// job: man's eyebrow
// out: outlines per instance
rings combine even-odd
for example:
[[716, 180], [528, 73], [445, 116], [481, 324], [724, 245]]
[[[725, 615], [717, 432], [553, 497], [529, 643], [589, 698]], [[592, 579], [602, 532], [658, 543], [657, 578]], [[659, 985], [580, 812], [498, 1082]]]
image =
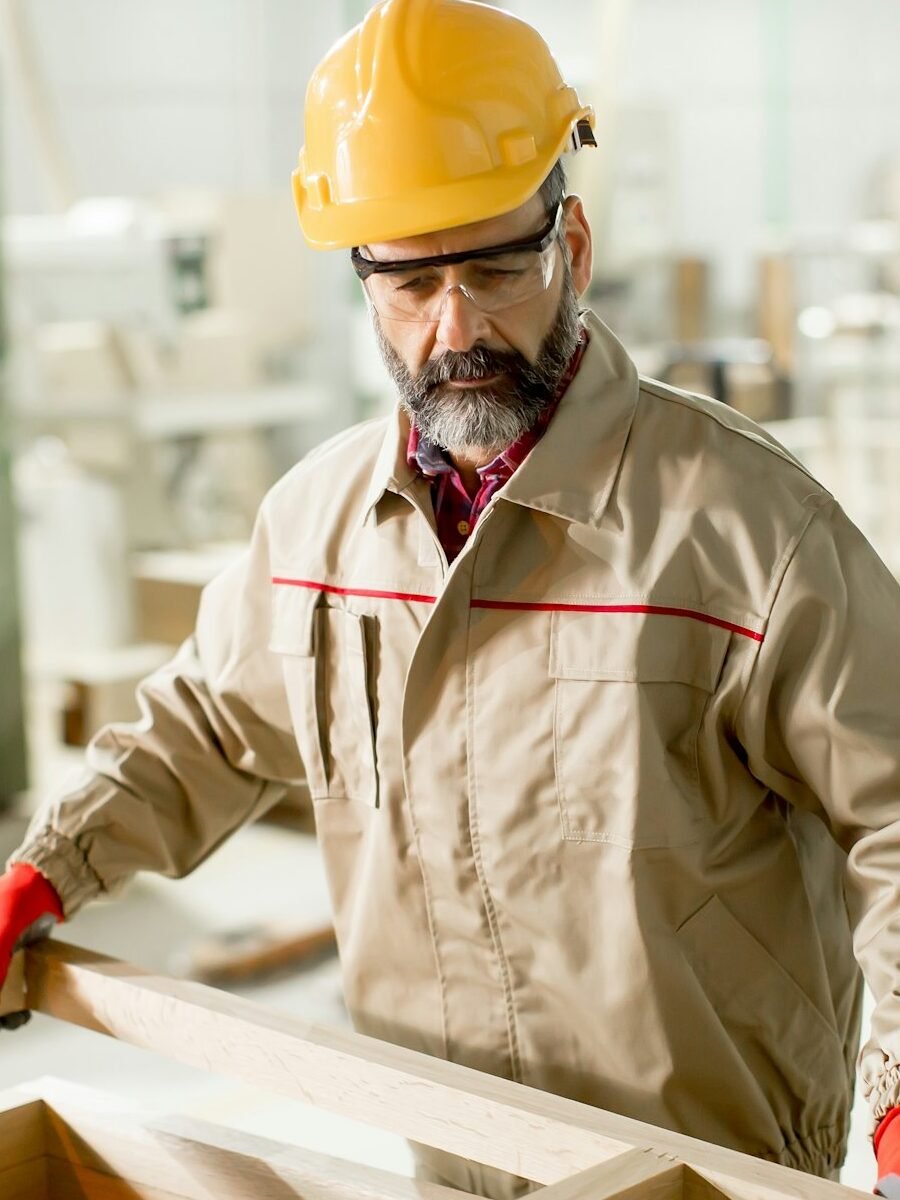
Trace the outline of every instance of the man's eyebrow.
[[[359, 248], [361, 254], [362, 254], [368, 259], [373, 262], [386, 263], [394, 263], [401, 262], [404, 260], [394, 258], [378, 259], [374, 257], [369, 246], [367, 245], [361, 245]], [[409, 261], [417, 261], [417, 259], [411, 257]]]
[[468, 247], [462, 251], [450, 251], [434, 255], [411, 255], [407, 258], [400, 258], [392, 257], [380, 259], [374, 257], [368, 244], [359, 246], [359, 252], [371, 262], [402, 266], [405, 262], [416, 263], [437, 259], [455, 257], [471, 253], [476, 256], [483, 251], [497, 249], [502, 251], [505, 246], [518, 244], [519, 238], [508, 242], [496, 243], [488, 243], [482, 247]]
[[415, 262], [421, 261], [422, 257], [434, 257], [432, 256], [419, 256], [417, 255], [411, 256], [407, 259], [391, 257], [383, 259], [378, 259], [374, 257], [368, 245], [362, 245], [358, 248], [362, 254], [372, 262], [398, 264], [402, 264], [404, 261]]

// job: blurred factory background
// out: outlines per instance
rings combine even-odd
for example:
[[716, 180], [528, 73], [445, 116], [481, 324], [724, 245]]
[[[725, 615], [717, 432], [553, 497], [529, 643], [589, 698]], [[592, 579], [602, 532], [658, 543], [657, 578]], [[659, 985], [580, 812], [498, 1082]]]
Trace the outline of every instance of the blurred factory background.
[[[392, 403], [347, 255], [308, 251], [295, 219], [288, 181], [301, 143], [304, 88], [314, 65], [333, 41], [364, 15], [366, 0], [0, 0], [2, 250], [5, 330], [0, 459], [0, 795], [14, 832], [101, 722], [133, 715], [132, 687], [190, 631], [200, 587], [246, 542], [259, 500], [274, 480], [321, 438]], [[763, 422], [834, 492], [895, 572], [900, 572], [900, 126], [900, 78], [891, 49], [900, 45], [900, 4], [861, 0], [506, 0], [503, 6], [541, 28], [582, 97], [596, 107], [599, 150], [572, 163], [570, 185], [584, 196], [596, 237], [595, 278], [587, 300], [623, 340], [643, 372], [717, 397]], [[864, 1161], [854, 1182], [870, 1183]]]

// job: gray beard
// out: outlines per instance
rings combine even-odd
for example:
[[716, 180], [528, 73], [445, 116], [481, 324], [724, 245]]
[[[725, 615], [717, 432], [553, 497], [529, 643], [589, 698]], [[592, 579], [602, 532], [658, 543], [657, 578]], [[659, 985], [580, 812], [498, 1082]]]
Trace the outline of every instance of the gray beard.
[[[439, 359], [427, 362], [414, 377], [387, 340], [376, 313], [373, 325], [384, 361], [397, 388], [400, 404], [425, 440], [451, 454], [469, 457], [499, 454], [532, 427], [545, 408], [551, 403], [579, 340], [581, 330], [577, 295], [567, 266], [557, 315], [533, 365], [518, 351], [494, 351], [478, 344], [467, 352], [447, 352]], [[449, 386], [449, 381], [487, 378], [503, 371], [503, 379], [489, 385], [461, 390]]]

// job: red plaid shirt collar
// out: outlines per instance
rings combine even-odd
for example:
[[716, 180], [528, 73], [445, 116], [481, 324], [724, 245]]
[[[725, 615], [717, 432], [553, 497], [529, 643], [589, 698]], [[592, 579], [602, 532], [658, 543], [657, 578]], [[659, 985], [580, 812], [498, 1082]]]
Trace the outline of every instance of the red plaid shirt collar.
[[476, 496], [470, 496], [456, 468], [443, 451], [422, 437], [413, 423], [407, 445], [407, 463], [412, 471], [431, 481], [431, 491], [438, 535], [450, 563], [459, 554], [491, 498], [510, 478], [545, 433], [557, 410], [562, 398], [579, 368], [588, 339], [587, 331], [582, 329], [578, 345], [558, 386], [552, 402], [543, 410], [533, 426], [489, 463], [477, 469], [480, 485]]

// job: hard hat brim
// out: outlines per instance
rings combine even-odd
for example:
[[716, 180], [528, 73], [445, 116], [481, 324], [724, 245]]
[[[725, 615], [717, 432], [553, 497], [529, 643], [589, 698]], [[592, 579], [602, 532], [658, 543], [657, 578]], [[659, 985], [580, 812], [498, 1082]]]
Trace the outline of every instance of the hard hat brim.
[[304, 191], [297, 172], [294, 176], [294, 196], [303, 233], [309, 245], [318, 250], [348, 249], [354, 246], [394, 241], [486, 220], [513, 211], [536, 194], [558, 159], [571, 146], [571, 130], [579, 119], [593, 120], [593, 109], [584, 107], [571, 122], [550, 154], [512, 169], [507, 166], [500, 172], [491, 172], [405, 195], [377, 198], [368, 197], [355, 202], [344, 197], [340, 205], [317, 208]]

